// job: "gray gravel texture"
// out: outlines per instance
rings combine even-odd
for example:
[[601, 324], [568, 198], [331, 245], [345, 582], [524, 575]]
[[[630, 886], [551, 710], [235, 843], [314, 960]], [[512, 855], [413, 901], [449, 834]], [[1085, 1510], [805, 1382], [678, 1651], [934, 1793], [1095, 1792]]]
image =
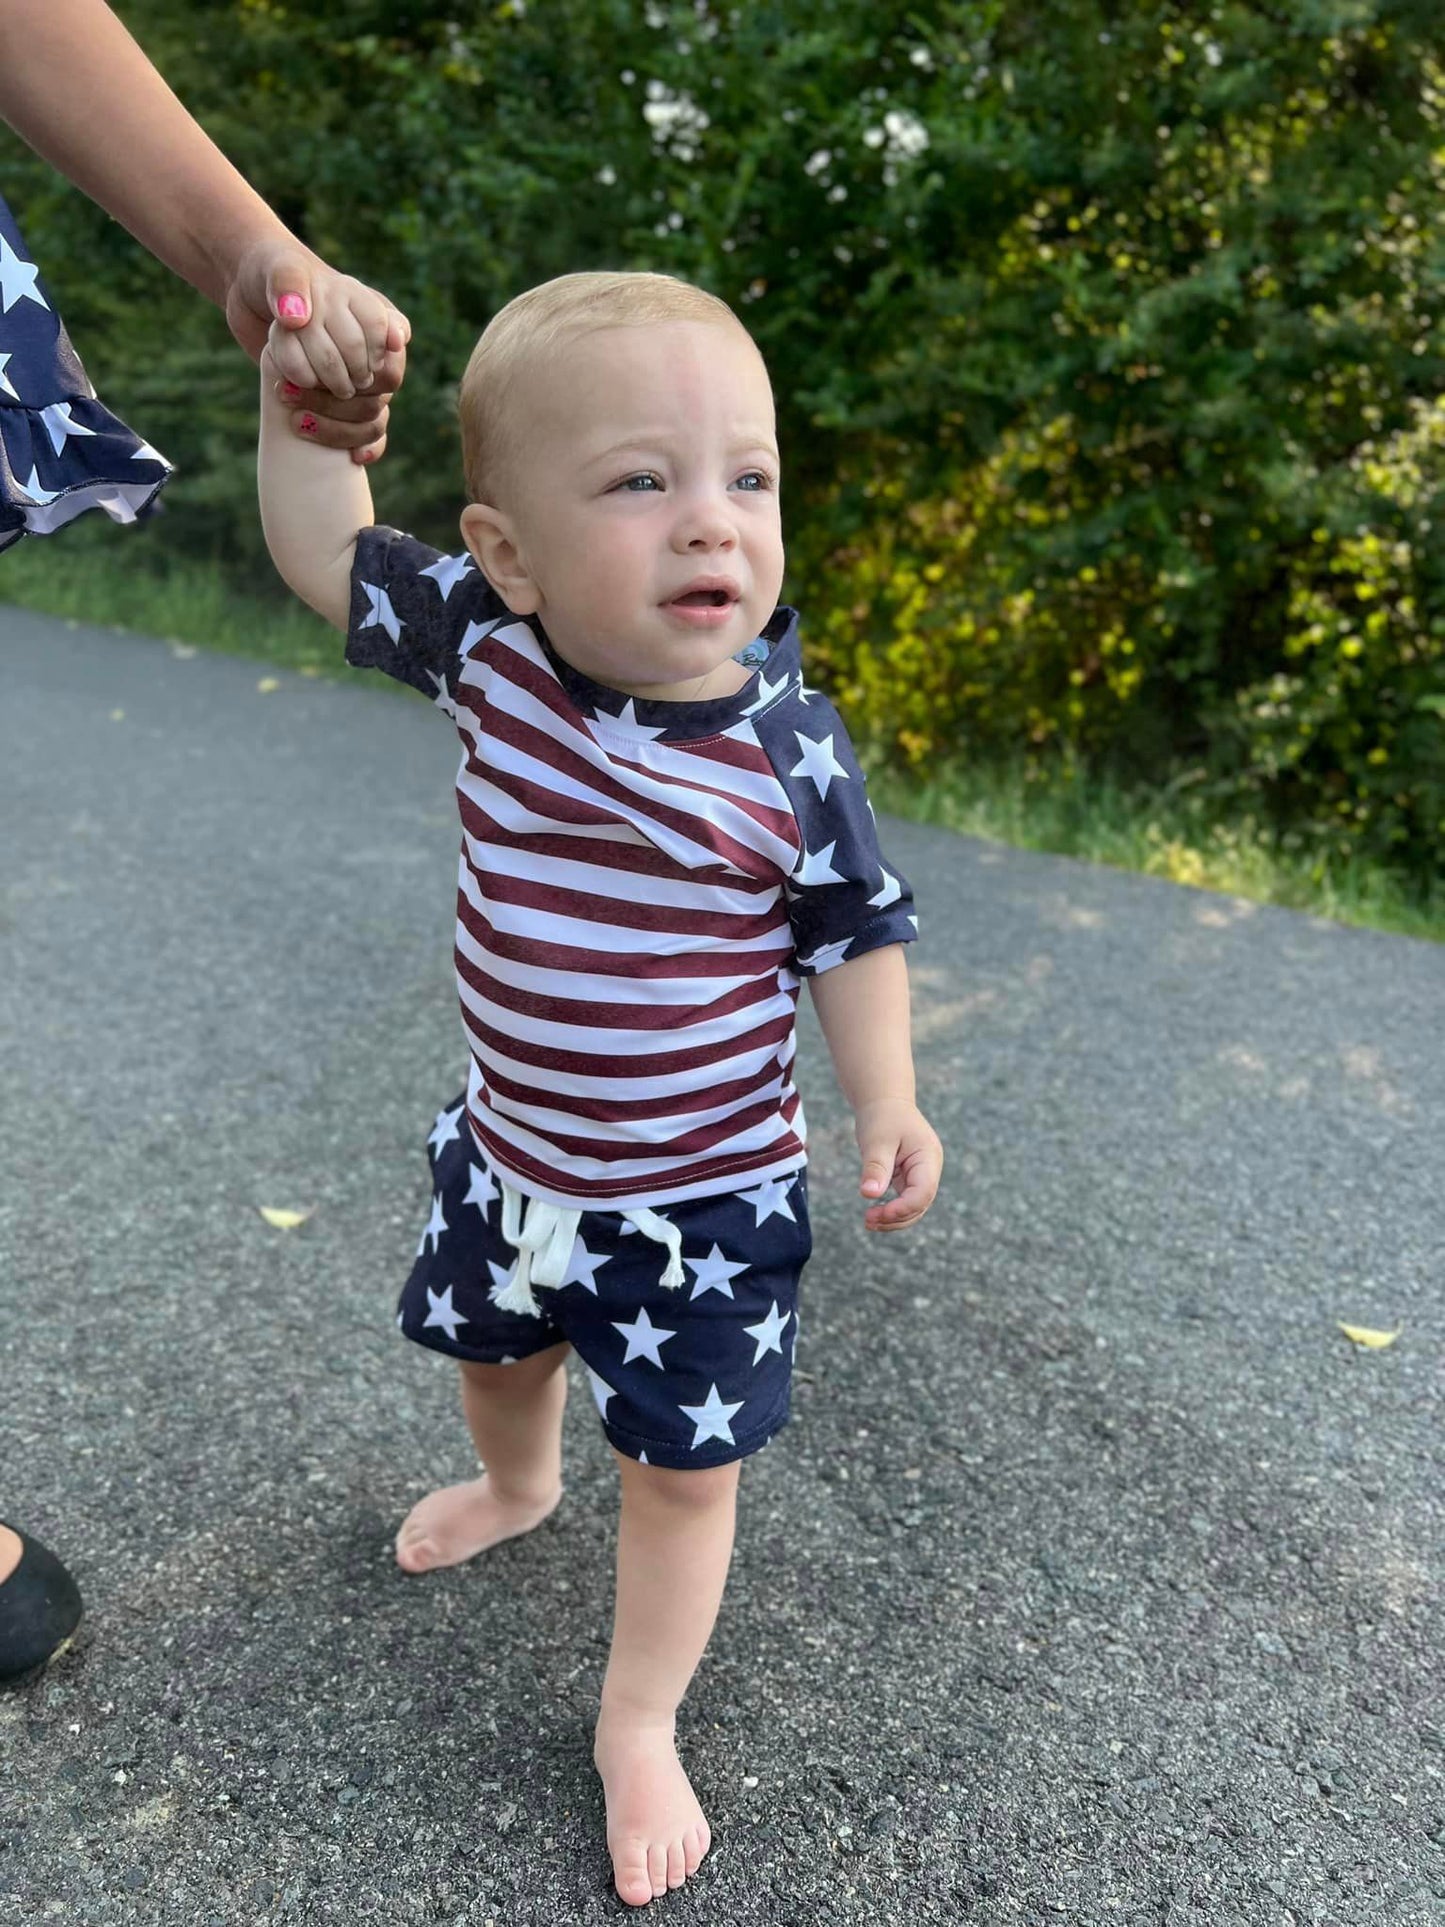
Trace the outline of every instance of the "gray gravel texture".
[[[943, 1195], [915, 1234], [865, 1236], [849, 1129], [811, 1015], [803, 1023], [816, 1215], [793, 1422], [745, 1471], [737, 1554], [719, 1628], [682, 1715], [681, 1742], [716, 1840], [701, 1875], [650, 1910], [681, 1923], [1088, 1923], [1090, 1927], [1440, 1927], [1445, 1920], [1440, 1302], [1445, 1255], [1445, 950], [890, 822], [884, 842], [919, 890], [925, 938], [912, 957], [922, 1098], [949, 1152]], [[544, 1527], [465, 1569], [409, 1581], [389, 1556], [395, 1522], [428, 1487], [472, 1473], [450, 1368], [399, 1339], [391, 1316], [428, 1198], [420, 1141], [463, 1070], [450, 976], [454, 738], [428, 707], [368, 682], [314, 683], [242, 662], [0, 609], [0, 1024], [0, 1283], [4, 1312], [1, 1505], [70, 1559], [90, 1606], [78, 1643], [33, 1684], [0, 1696], [0, 1922], [592, 1924], [630, 1915], [611, 1890], [589, 1742], [609, 1622], [616, 1476], [580, 1378], [568, 1407], [569, 1494]], [[1335, 1324], [1403, 1327], [1392, 1349], [1357, 1352]], [[258, 1205], [313, 1208], [300, 1232], [269, 1229]]]

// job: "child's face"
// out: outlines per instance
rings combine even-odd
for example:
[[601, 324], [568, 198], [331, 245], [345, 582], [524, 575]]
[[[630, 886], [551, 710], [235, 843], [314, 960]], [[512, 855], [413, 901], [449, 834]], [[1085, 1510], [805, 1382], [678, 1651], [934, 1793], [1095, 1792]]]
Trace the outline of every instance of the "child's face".
[[537, 613], [559, 653], [582, 672], [620, 691], [657, 700], [697, 700], [739, 689], [749, 676], [731, 657], [757, 635], [776, 605], [783, 573], [778, 460], [771, 390], [761, 357], [741, 327], [682, 321], [612, 328], [581, 338], [523, 375], [513, 406], [520, 447], [508, 475], [505, 510], [473, 504], [462, 517], [462, 530], [477, 561], [516, 614]]

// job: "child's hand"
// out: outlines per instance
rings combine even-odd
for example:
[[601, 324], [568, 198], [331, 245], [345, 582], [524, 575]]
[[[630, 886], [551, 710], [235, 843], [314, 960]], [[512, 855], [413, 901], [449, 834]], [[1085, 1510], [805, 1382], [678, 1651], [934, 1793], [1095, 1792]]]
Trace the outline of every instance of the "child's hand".
[[403, 379], [410, 322], [379, 294], [349, 276], [338, 274], [309, 252], [282, 242], [256, 243], [243, 254], [226, 295], [226, 315], [233, 334], [254, 361], [269, 342], [281, 399], [295, 411], [295, 430], [323, 445], [351, 449], [353, 460], [374, 461], [384, 451], [389, 400]]
[[[865, 1213], [865, 1227], [874, 1231], [899, 1230], [917, 1221], [933, 1202], [940, 1181], [943, 1157], [940, 1139], [913, 1102], [902, 1099], [882, 1099], [863, 1105], [855, 1115], [855, 1133], [862, 1159], [861, 1196], [875, 1201]], [[900, 1194], [885, 1203], [880, 1200], [891, 1185]]]

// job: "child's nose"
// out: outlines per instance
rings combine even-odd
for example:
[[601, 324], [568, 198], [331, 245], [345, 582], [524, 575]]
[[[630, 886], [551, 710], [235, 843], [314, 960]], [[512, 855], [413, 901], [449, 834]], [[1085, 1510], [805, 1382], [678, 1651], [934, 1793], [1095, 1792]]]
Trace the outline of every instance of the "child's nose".
[[736, 526], [725, 499], [699, 502], [692, 505], [680, 516], [674, 530], [675, 546], [685, 550], [709, 550], [723, 546], [732, 546], [736, 540]]

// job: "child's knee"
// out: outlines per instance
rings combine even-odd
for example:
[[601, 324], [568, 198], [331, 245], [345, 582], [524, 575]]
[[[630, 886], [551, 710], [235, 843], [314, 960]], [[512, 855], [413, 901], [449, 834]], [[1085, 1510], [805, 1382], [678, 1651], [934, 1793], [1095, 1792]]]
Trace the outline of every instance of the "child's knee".
[[646, 1464], [617, 1453], [625, 1494], [630, 1491], [645, 1501], [690, 1512], [708, 1511], [731, 1500], [738, 1485], [741, 1461], [734, 1461], [720, 1466], [676, 1469]]

